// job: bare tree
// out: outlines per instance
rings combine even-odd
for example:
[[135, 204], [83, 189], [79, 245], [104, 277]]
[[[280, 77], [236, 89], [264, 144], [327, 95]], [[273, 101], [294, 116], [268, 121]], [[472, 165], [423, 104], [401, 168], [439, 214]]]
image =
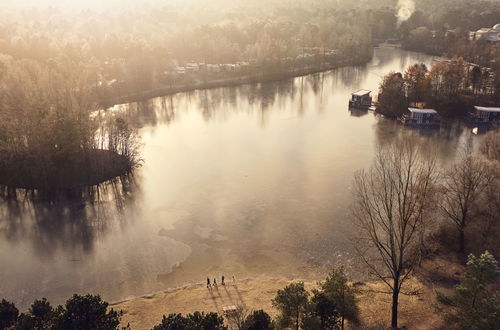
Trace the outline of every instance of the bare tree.
[[226, 318], [229, 324], [230, 324], [232, 328], [240, 330], [244, 329], [244, 325], [245, 321], [249, 314], [248, 310], [241, 306], [238, 306], [237, 309], [226, 315]]
[[491, 131], [484, 135], [480, 148], [480, 152], [488, 159], [494, 161], [500, 161], [500, 124], [495, 129]]
[[425, 243], [426, 233], [430, 226], [432, 207], [432, 198], [437, 178], [434, 158], [429, 155], [424, 156], [425, 147], [414, 137], [408, 137], [398, 141], [391, 145], [379, 148], [373, 166], [367, 171], [362, 170], [355, 175], [354, 200], [353, 213], [356, 223], [359, 227], [357, 243], [357, 249], [360, 256], [374, 274], [390, 288], [392, 296], [392, 311], [391, 324], [392, 328], [397, 328], [398, 320], [398, 299], [403, 283], [408, 279], [414, 268], [419, 263]]
[[500, 161], [493, 161], [488, 164], [489, 171], [488, 172], [488, 183], [480, 202], [481, 206], [479, 212], [482, 235], [482, 244], [487, 247], [489, 243], [490, 239], [497, 240], [500, 229]]
[[476, 204], [482, 192], [484, 191], [491, 179], [490, 171], [487, 162], [482, 158], [473, 154], [470, 140], [462, 151], [461, 159], [456, 163], [447, 171], [443, 184], [444, 193], [440, 205], [441, 208], [446, 217], [450, 219], [455, 225], [459, 234], [459, 250], [461, 253], [465, 252], [465, 231], [476, 215]]

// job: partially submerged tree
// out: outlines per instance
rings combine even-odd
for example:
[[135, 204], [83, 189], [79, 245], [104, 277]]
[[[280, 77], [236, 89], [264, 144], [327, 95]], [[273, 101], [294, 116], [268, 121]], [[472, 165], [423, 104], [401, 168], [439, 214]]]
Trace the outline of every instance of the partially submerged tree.
[[487, 329], [495, 329], [500, 323], [500, 298], [498, 292], [490, 287], [499, 281], [500, 275], [500, 271], [494, 256], [487, 251], [479, 257], [473, 255], [469, 255], [464, 277], [459, 285], [456, 286], [453, 294], [449, 296], [442, 294], [438, 294], [438, 301], [443, 304], [451, 308], [445, 311], [441, 310], [444, 314], [443, 316], [447, 323], [456, 324], [462, 329], [472, 330]]
[[278, 291], [272, 302], [274, 307], [279, 310], [280, 313], [279, 320], [281, 327], [292, 327], [297, 330], [299, 329], [307, 307], [309, 294], [305, 289], [303, 281], [298, 283], [293, 283], [288, 285], [283, 289]]
[[359, 228], [359, 236], [357, 240], [357, 249], [360, 256], [368, 266], [372, 272], [390, 288], [392, 297], [391, 327], [397, 329], [399, 295], [404, 284], [421, 258], [426, 236], [432, 217], [432, 199], [436, 182], [435, 161], [430, 155], [424, 156], [425, 147], [412, 135], [389, 146], [379, 147], [373, 166], [367, 171], [362, 170], [355, 175], [353, 213], [355, 221]]

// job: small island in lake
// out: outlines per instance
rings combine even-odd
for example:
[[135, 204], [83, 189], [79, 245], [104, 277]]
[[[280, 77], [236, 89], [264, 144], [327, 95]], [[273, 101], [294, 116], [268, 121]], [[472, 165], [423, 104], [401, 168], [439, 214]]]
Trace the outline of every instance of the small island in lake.
[[96, 185], [131, 171], [137, 164], [137, 144], [135, 132], [123, 118], [98, 109], [90, 82], [91, 76], [76, 64], [69, 61], [53, 62], [46, 64], [29, 60], [11, 60], [0, 77], [0, 83], [5, 92], [0, 99], [0, 184], [14, 189], [44, 189], [48, 190]]

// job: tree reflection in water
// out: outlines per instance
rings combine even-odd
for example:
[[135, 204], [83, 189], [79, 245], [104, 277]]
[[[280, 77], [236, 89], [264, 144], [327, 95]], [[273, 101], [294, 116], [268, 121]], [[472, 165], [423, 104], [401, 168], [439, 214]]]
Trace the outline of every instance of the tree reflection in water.
[[62, 250], [66, 252], [73, 251], [88, 254], [93, 251], [96, 237], [104, 235], [114, 226], [123, 226], [122, 220], [127, 218], [119, 216], [125, 211], [125, 205], [133, 205], [135, 193], [138, 188], [137, 183], [133, 174], [128, 174], [95, 186], [55, 191], [21, 190], [0, 186], [0, 239], [11, 244], [15, 244], [19, 241], [23, 240], [31, 242], [34, 254], [42, 258], [49, 258], [58, 251]]

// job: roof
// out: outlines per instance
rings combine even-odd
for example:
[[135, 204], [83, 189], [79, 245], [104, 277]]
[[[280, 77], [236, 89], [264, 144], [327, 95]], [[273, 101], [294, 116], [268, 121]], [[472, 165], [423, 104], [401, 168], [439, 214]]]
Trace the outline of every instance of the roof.
[[426, 109], [412, 108], [408, 108], [409, 111], [413, 113], [417, 113], [432, 114], [437, 114], [437, 111], [433, 109]]
[[482, 28], [476, 31], [478, 33], [488, 33], [492, 31], [492, 29], [490, 28]]
[[362, 90], [358, 90], [358, 91], [353, 93], [352, 95], [361, 96], [367, 95], [371, 93], [371, 91], [370, 90], [366, 90], [360, 89]]
[[474, 108], [479, 111], [492, 112], [500, 112], [500, 107], [487, 107], [475, 106]]

